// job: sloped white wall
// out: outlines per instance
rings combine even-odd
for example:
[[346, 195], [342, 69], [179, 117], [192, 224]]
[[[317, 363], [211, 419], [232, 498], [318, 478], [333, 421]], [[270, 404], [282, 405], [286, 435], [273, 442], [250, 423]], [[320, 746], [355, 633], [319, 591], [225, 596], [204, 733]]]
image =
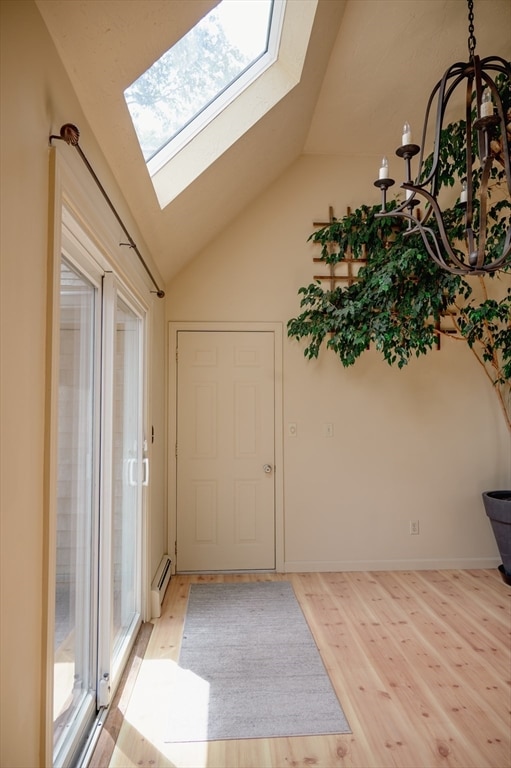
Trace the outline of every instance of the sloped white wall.
[[[351, 368], [345, 370], [333, 353], [324, 351], [316, 362], [303, 359], [303, 345], [285, 336], [283, 390], [284, 474], [285, 500], [285, 569], [290, 570], [323, 570], [493, 566], [499, 562], [495, 543], [481, 503], [481, 491], [511, 484], [511, 440], [491, 387], [469, 350], [462, 343], [442, 342], [442, 349], [412, 362], [403, 370], [391, 368], [371, 349]], [[286, 321], [299, 313], [298, 287], [308, 284], [321, 267], [312, 263], [317, 247], [306, 241], [316, 221], [326, 221], [330, 204], [338, 217], [363, 202], [376, 203], [379, 195], [372, 184], [379, 159], [304, 156], [169, 285], [169, 320], [238, 321]], [[409, 535], [409, 520], [420, 520], [420, 535]], [[324, 423], [333, 423], [334, 437], [322, 437]], [[287, 426], [291, 422], [298, 424], [296, 437], [289, 436]]]

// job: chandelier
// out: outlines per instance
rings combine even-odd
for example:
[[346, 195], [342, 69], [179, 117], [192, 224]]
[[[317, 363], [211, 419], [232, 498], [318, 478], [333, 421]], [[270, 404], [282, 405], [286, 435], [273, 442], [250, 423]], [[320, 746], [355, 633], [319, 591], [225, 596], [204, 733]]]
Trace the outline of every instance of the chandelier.
[[[511, 226], [509, 215], [504, 223], [505, 234], [496, 254], [494, 241], [490, 252], [488, 239], [489, 185], [496, 173], [496, 163], [500, 164], [499, 172], [506, 178], [507, 194], [511, 200], [510, 140], [506, 132], [506, 122], [511, 122], [511, 115], [506, 116], [495, 80], [501, 72], [505, 88], [510, 89], [511, 63], [496, 55], [482, 59], [475, 54], [473, 0], [468, 0], [469, 62], [452, 64], [434, 88], [427, 104], [421, 146], [413, 143], [409, 123], [404, 124], [401, 146], [395, 152], [405, 162], [405, 179], [401, 186], [405, 191], [405, 200], [391, 210], [387, 210], [387, 191], [395, 182], [389, 176], [387, 159], [383, 157], [378, 178], [374, 183], [382, 192], [381, 212], [377, 216], [395, 216], [408, 220], [408, 234], [420, 233], [429, 255], [439, 266], [455, 274], [481, 274], [492, 273], [511, 265]], [[465, 122], [464, 151], [465, 161], [457, 205], [462, 215], [461, 235], [459, 227], [454, 231], [447, 222], [439, 201], [441, 162], [441, 141], [447, 107], [456, 88], [465, 86]], [[437, 106], [433, 152], [428, 158], [424, 153], [432, 109], [436, 101]], [[419, 154], [417, 178], [412, 182], [411, 161]], [[425, 203], [425, 212], [421, 220], [418, 206], [421, 201]]]

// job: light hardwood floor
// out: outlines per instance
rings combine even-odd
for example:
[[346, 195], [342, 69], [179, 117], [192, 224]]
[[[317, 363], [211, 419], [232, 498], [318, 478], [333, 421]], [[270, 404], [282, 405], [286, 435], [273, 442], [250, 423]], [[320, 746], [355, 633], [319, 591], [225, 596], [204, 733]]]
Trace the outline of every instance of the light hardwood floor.
[[[510, 710], [511, 636], [510, 590], [494, 570], [472, 571], [443, 571], [174, 576], [169, 586], [160, 619], [156, 621], [143, 659], [137, 666], [136, 683], [121, 696], [122, 725], [112, 754], [103, 765], [118, 768], [172, 766], [179, 768], [289, 768], [303, 766], [365, 768], [436, 768], [509, 768], [511, 764]], [[265, 739], [186, 744], [164, 743], [166, 703], [172, 695], [190, 582], [201, 581], [241, 581], [289, 579], [304, 611], [353, 733], [339, 736]]]

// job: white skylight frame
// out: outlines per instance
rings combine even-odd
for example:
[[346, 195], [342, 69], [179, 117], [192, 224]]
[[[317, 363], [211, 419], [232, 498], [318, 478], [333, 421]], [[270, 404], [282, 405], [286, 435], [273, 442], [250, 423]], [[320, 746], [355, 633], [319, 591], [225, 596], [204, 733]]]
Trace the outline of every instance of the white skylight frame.
[[[147, 166], [160, 207], [164, 208], [180, 194], [300, 82], [304, 62], [319, 0], [301, 0], [297, 2], [282, 0], [275, 0], [273, 20], [276, 29], [270, 35], [268, 52], [246, 71], [243, 89], [233, 93], [228, 89], [229, 96], [221, 109], [217, 109], [208, 122], [201, 120], [201, 127], [187, 134], [185, 142], [179, 135], [180, 148], [170, 147], [175, 138], [152, 157]], [[258, 75], [254, 72], [258, 65]]]
[[273, 0], [267, 50], [207, 106], [203, 109], [166, 144], [153, 155], [146, 163], [151, 178], [201, 131], [219, 114], [274, 63], [278, 57], [286, 0]]

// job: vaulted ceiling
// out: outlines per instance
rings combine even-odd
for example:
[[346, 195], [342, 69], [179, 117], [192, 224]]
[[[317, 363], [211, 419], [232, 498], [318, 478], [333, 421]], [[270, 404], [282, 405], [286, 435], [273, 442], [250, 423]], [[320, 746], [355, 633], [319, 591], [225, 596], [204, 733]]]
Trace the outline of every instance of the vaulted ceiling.
[[[124, 89], [217, 3], [213, 0], [36, 0], [88, 120], [88, 126], [80, 125], [80, 145], [87, 154], [87, 133], [92, 130], [119, 184], [153, 258], [165, 281], [170, 279], [287, 168], [301, 154], [353, 155], [374, 157], [375, 169], [383, 154], [389, 154], [398, 144], [403, 120], [415, 121], [419, 130], [429, 92], [451, 62], [467, 60], [467, 7], [464, 0], [319, 0], [300, 83], [162, 211], [156, 198], [123, 97]], [[498, 55], [511, 59], [511, 0], [475, 0], [475, 31], [479, 56]], [[292, 3], [309, 0], [287, 0]]]

